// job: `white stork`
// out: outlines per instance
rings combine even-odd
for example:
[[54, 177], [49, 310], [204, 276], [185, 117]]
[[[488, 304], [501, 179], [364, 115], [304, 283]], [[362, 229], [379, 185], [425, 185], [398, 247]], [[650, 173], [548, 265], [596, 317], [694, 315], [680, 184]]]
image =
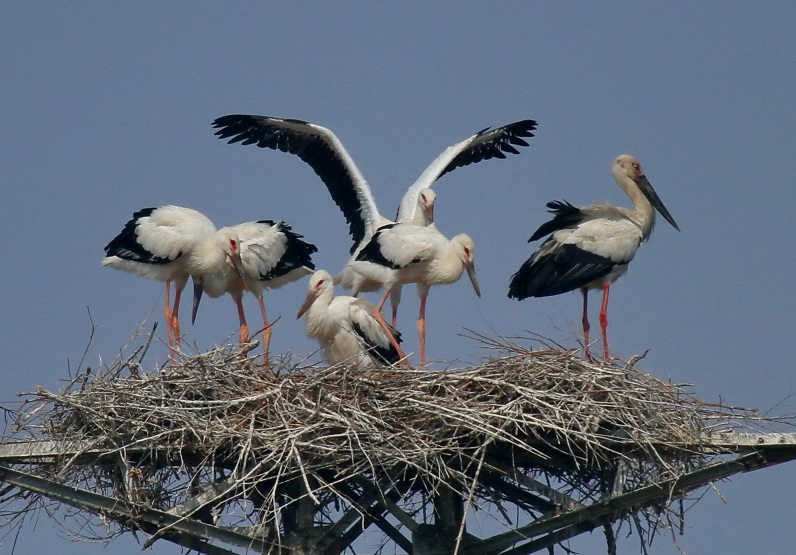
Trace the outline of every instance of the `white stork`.
[[456, 282], [466, 270], [476, 293], [480, 298], [480, 291], [474, 267], [474, 247], [472, 239], [463, 233], [448, 240], [432, 226], [425, 227], [409, 223], [396, 223], [381, 227], [366, 245], [362, 247], [351, 267], [368, 279], [381, 283], [385, 290], [374, 315], [386, 331], [386, 326], [382, 314], [383, 305], [394, 287], [401, 284], [417, 283], [420, 296], [420, 309], [417, 324], [418, 329], [421, 366], [426, 364], [425, 344], [426, 332], [425, 314], [427, 297], [431, 286]]
[[[189, 208], [168, 205], [160, 207], [143, 209], [134, 213], [121, 232], [105, 246], [106, 257], [102, 261], [102, 265], [135, 273], [154, 280], [165, 282], [164, 315], [166, 322], [171, 360], [175, 361], [175, 349], [179, 348], [181, 337], [179, 319], [179, 309], [181, 294], [190, 275], [207, 272], [222, 267], [228, 259], [234, 267], [241, 267], [236, 245], [227, 238], [219, 236], [213, 223], [202, 213]], [[173, 282], [175, 287], [174, 301], [170, 308], [170, 287]]]
[[229, 292], [237, 307], [240, 327], [239, 332], [240, 344], [249, 341], [249, 331], [242, 304], [243, 290], [251, 291], [258, 300], [263, 321], [263, 342], [264, 352], [263, 365], [268, 366], [269, 350], [272, 331], [268, 319], [263, 296], [264, 289], [278, 288], [312, 273], [315, 268], [310, 256], [318, 250], [314, 245], [303, 241], [303, 236], [292, 231], [291, 227], [283, 222], [261, 220], [218, 229], [218, 235], [227, 238], [230, 244], [237, 245], [240, 263], [238, 268], [230, 261], [214, 271], [194, 275], [194, 297], [192, 322], [195, 318], [203, 292], [214, 298]]
[[[368, 279], [351, 268], [351, 264], [355, 261], [357, 255], [366, 242], [363, 241], [358, 245], [347, 264], [335, 278], [335, 284], [339, 284], [344, 288], [352, 291], [353, 296], [357, 296], [361, 293], [376, 291], [381, 288], [381, 283]], [[433, 212], [437, 194], [431, 188], [425, 188], [420, 190], [417, 197], [415, 209], [408, 218], [397, 218], [398, 221], [403, 221], [420, 226], [434, 226]], [[397, 310], [401, 297], [401, 286], [397, 285], [393, 290], [391, 295], [392, 317], [392, 326], [396, 327]], [[381, 226], [396, 222], [384, 221]], [[367, 236], [372, 237], [372, 234]]]
[[297, 315], [297, 319], [306, 314], [306, 327], [308, 336], [315, 338], [320, 344], [324, 357], [330, 365], [343, 364], [359, 368], [368, 368], [396, 364], [402, 360], [403, 354], [399, 347], [394, 347], [391, 342], [401, 343], [400, 333], [389, 327], [389, 335], [384, 332], [375, 318], [375, 306], [366, 300], [350, 296], [334, 296], [334, 285], [332, 276], [324, 270], [319, 270], [312, 275], [309, 282], [309, 292]]
[[561, 200], [546, 204], [554, 217], [539, 228], [527, 242], [531, 242], [551, 234], [513, 276], [510, 283], [508, 297], [520, 300], [530, 297], [546, 297], [580, 289], [583, 296], [583, 310], [582, 321], [586, 353], [589, 348], [589, 328], [587, 306], [588, 290], [601, 288], [604, 292], [599, 316], [605, 357], [609, 356], [607, 333], [607, 310], [610, 285], [625, 273], [641, 243], [648, 239], [654, 227], [656, 210], [679, 232], [678, 226], [647, 179], [639, 162], [633, 156], [621, 155], [613, 161], [612, 173], [618, 184], [633, 202], [633, 210], [604, 203], [579, 208]]
[[[380, 214], [369, 185], [337, 136], [327, 128], [300, 120], [251, 115], [227, 115], [216, 119], [212, 126], [218, 129], [215, 134], [231, 143], [241, 143], [295, 154], [310, 166], [324, 183], [348, 222], [353, 244], [350, 250], [353, 263], [358, 252], [373, 236], [377, 229], [387, 224], [410, 222], [419, 225], [427, 225], [433, 222], [433, 192], [428, 189], [441, 177], [457, 168], [493, 158], [505, 159], [507, 154], [519, 154], [518, 147], [529, 146], [523, 138], [532, 137], [537, 124], [535, 120], [522, 120], [494, 129], [486, 128], [443, 151], [407, 190], [402, 199], [394, 223]], [[374, 283], [365, 283], [346, 267], [335, 281], [357, 293], [374, 289]], [[400, 295], [400, 285], [393, 291], [393, 324]]]

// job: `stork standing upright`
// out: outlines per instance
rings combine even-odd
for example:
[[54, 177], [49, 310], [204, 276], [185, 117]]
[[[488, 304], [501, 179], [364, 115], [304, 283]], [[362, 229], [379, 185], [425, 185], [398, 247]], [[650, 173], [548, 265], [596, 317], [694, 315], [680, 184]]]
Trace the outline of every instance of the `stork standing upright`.
[[[213, 123], [218, 137], [232, 143], [252, 144], [297, 155], [312, 168], [326, 186], [333, 199], [345, 216], [353, 242], [351, 263], [380, 227], [389, 224], [411, 222], [418, 225], [428, 225], [433, 222], [433, 192], [429, 189], [440, 177], [457, 168], [493, 158], [504, 159], [510, 154], [519, 154], [518, 147], [529, 146], [523, 138], [533, 137], [536, 120], [522, 120], [494, 129], [486, 128], [449, 147], [436, 158], [407, 190], [401, 201], [394, 222], [380, 214], [369, 185], [337, 136], [327, 128], [301, 120], [252, 115], [227, 115], [216, 119]], [[346, 266], [335, 281], [357, 293], [374, 289], [374, 284], [365, 282]], [[400, 284], [393, 291], [393, 324], [400, 297]]]
[[249, 341], [249, 331], [242, 304], [243, 290], [250, 290], [258, 300], [263, 321], [263, 346], [264, 352], [263, 365], [268, 366], [272, 330], [267, 315], [263, 294], [264, 289], [278, 288], [312, 273], [315, 268], [310, 256], [318, 250], [314, 245], [303, 241], [303, 236], [292, 231], [291, 227], [283, 222], [261, 220], [218, 229], [218, 235], [227, 238], [230, 244], [237, 245], [239, 265], [234, 265], [230, 259], [227, 264], [208, 272], [194, 275], [194, 296], [192, 322], [195, 318], [203, 292], [214, 298], [229, 292], [236, 305], [239, 318], [239, 338], [241, 344]]
[[330, 365], [343, 364], [359, 368], [368, 368], [394, 364], [400, 362], [403, 354], [391, 344], [393, 340], [400, 343], [400, 333], [393, 328], [386, 334], [375, 319], [375, 306], [366, 300], [350, 296], [334, 296], [334, 285], [332, 276], [324, 270], [319, 270], [310, 277], [308, 294], [297, 315], [298, 319], [306, 314], [306, 327], [308, 335], [319, 342], [324, 356]]
[[[406, 222], [421, 226], [434, 226], [434, 208], [436, 200], [436, 193], [430, 188], [424, 188], [419, 191], [413, 216], [407, 219], [406, 217], [400, 218], [396, 216], [396, 222]], [[348, 264], [341, 273], [338, 279], [347, 272], [351, 276], [361, 282], [349, 288], [341, 278], [341, 285], [352, 290], [355, 296], [363, 287], [362, 283], [366, 281], [363, 275], [350, 269], [350, 265], [356, 258], [357, 252], [355, 252]], [[393, 289], [390, 296], [392, 313], [391, 324], [394, 329], [397, 325], [397, 311], [401, 300], [402, 290], [402, 285], [398, 284]], [[376, 290], [381, 286], [377, 284], [376, 286], [371, 285], [371, 290]]]
[[[425, 341], [426, 337], [426, 319], [425, 315], [427, 296], [432, 285], [448, 284], [456, 282], [466, 269], [476, 295], [481, 296], [474, 265], [474, 247], [472, 239], [463, 233], [448, 240], [432, 226], [420, 226], [409, 223], [397, 223], [381, 227], [367, 244], [362, 247], [351, 267], [369, 280], [381, 283], [385, 290], [374, 315], [382, 327], [387, 328], [381, 311], [394, 286], [417, 282], [420, 295], [420, 310], [417, 322], [421, 367], [426, 365]], [[394, 342], [395, 349], [400, 348]]]
[[[361, 293], [376, 291], [381, 288], [381, 283], [366, 278], [366, 277], [352, 269], [351, 265], [355, 260], [361, 249], [367, 243], [363, 240], [357, 247], [346, 265], [335, 278], [335, 284], [339, 284], [344, 288], [352, 291], [352, 295], [356, 297]], [[431, 188], [425, 188], [420, 191], [417, 197], [415, 209], [411, 217], [396, 218], [397, 221], [405, 221], [420, 226], [434, 226], [433, 212], [437, 194]], [[392, 326], [396, 327], [397, 310], [401, 297], [401, 286], [397, 285], [391, 294], [392, 318]], [[388, 225], [395, 222], [384, 221], [382, 225]], [[372, 237], [372, 234], [367, 236]]]
[[612, 171], [614, 178], [633, 203], [633, 210], [604, 203], [579, 208], [563, 201], [554, 201], [547, 204], [554, 217], [539, 228], [527, 242], [532, 242], [551, 234], [511, 278], [508, 296], [520, 300], [530, 297], [542, 297], [556, 295], [580, 288], [583, 298], [583, 310], [582, 321], [585, 351], [589, 355], [588, 290], [602, 288], [603, 294], [599, 317], [605, 358], [609, 357], [607, 333], [607, 313], [610, 285], [625, 273], [641, 243], [648, 239], [654, 227], [656, 210], [679, 232], [678, 226], [652, 187], [638, 161], [630, 155], [621, 155], [613, 161]]
[[[175, 353], [180, 346], [181, 335], [179, 320], [179, 310], [181, 294], [190, 275], [209, 271], [222, 267], [228, 259], [234, 267], [239, 267], [240, 261], [236, 247], [229, 239], [218, 235], [215, 226], [205, 215], [193, 209], [170, 205], [146, 208], [134, 213], [121, 232], [105, 246], [106, 257], [102, 261], [103, 266], [135, 273], [154, 280], [165, 282], [164, 315], [166, 321], [171, 361], [176, 360]], [[170, 289], [173, 282], [175, 291], [173, 304], [170, 308]]]

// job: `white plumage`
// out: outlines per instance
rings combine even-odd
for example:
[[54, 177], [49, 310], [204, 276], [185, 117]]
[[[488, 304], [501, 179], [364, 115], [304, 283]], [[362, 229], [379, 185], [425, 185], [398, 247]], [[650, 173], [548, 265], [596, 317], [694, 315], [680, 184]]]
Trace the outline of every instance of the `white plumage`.
[[[351, 263], [379, 228], [387, 224], [411, 222], [417, 225], [427, 225], [433, 222], [433, 193], [429, 188], [443, 175], [459, 167], [493, 158], [506, 159], [506, 153], [519, 154], [517, 147], [529, 146], [523, 138], [532, 137], [537, 123], [533, 120], [522, 120], [494, 129], [486, 128], [443, 151], [407, 190], [400, 203], [395, 221], [385, 218], [379, 211], [369, 185], [337, 136], [327, 128], [300, 120], [251, 115], [228, 115], [216, 119], [213, 123], [219, 137], [231, 143], [240, 142], [245, 145], [254, 144], [262, 148], [278, 149], [298, 156], [312, 168], [324, 183], [349, 224], [349, 228], [353, 241]], [[347, 267], [335, 278], [336, 282], [356, 293], [375, 290], [377, 283], [364, 281]], [[400, 284], [393, 291], [393, 323], [400, 298]]]
[[[102, 260], [102, 265], [121, 270], [132, 272], [150, 279], [165, 282], [164, 315], [166, 321], [171, 359], [175, 359], [175, 351], [180, 345], [179, 309], [181, 294], [190, 275], [223, 266], [226, 260], [234, 258], [234, 253], [228, 241], [218, 235], [215, 227], [209, 219], [198, 211], [178, 206], [168, 205], [160, 207], [146, 208], [134, 213], [121, 232], [104, 247], [107, 257]], [[174, 301], [170, 308], [170, 287], [173, 283], [175, 288]]]
[[[377, 291], [382, 286], [379, 282], [368, 279], [360, 273], [353, 270], [351, 266], [356, 257], [367, 242], [364, 238], [354, 251], [348, 263], [335, 278], [335, 284], [340, 284], [343, 288], [351, 290], [353, 295], [357, 296], [361, 293]], [[433, 226], [433, 211], [436, 198], [436, 194], [431, 188], [423, 188], [416, 197], [416, 206], [414, 211], [407, 211], [406, 216], [397, 218], [397, 222], [414, 224], [420, 226]], [[397, 311], [401, 295], [401, 286], [397, 284], [391, 295], [391, 303], [393, 316], [391, 325], [396, 326]], [[395, 222], [384, 220], [381, 225], [388, 225]], [[366, 238], [372, 237], [372, 233], [367, 233]]]
[[679, 228], [646, 177], [638, 161], [630, 155], [621, 155], [613, 161], [612, 172], [618, 184], [630, 198], [634, 206], [633, 210], [604, 203], [579, 208], [565, 202], [555, 201], [547, 205], [554, 217], [539, 228], [528, 241], [532, 241], [551, 235], [511, 278], [508, 297], [519, 299], [556, 295], [579, 288], [583, 296], [583, 310], [582, 321], [586, 352], [589, 346], [588, 290], [601, 288], [603, 292], [600, 319], [603, 344], [606, 359], [608, 355], [607, 322], [607, 309], [610, 285], [625, 273], [641, 243], [648, 239], [654, 227], [656, 210], [679, 232]]
[[351, 265], [352, 269], [369, 279], [381, 283], [385, 291], [377, 307], [375, 316], [382, 326], [386, 326], [381, 311], [394, 286], [409, 283], [417, 283], [420, 296], [420, 309], [417, 324], [418, 329], [421, 366], [426, 364], [425, 344], [426, 332], [425, 318], [426, 302], [431, 285], [455, 283], [466, 270], [476, 293], [480, 298], [480, 290], [475, 271], [473, 240], [465, 234], [458, 235], [448, 240], [432, 226], [419, 226], [408, 223], [398, 223], [382, 227], [360, 251]]
[[318, 250], [315, 246], [306, 242], [285, 223], [265, 220], [249, 222], [219, 229], [217, 233], [231, 244], [237, 246], [237, 259], [239, 263], [233, 264], [233, 258], [214, 270], [194, 275], [194, 305], [192, 319], [194, 319], [203, 293], [215, 298], [227, 293], [231, 295], [237, 308], [240, 326], [239, 333], [241, 344], [249, 341], [249, 330], [242, 304], [243, 291], [248, 290], [258, 299], [263, 321], [264, 366], [268, 364], [270, 342], [272, 334], [263, 297], [263, 290], [277, 288], [312, 273], [315, 268], [310, 256]]
[[[366, 300], [350, 296], [334, 296], [334, 285], [332, 276], [324, 270], [319, 270], [312, 275], [309, 282], [309, 292], [297, 315], [297, 319], [306, 314], [306, 324], [307, 334], [319, 342], [323, 355], [330, 365], [343, 364], [359, 368], [375, 367], [394, 364], [400, 361], [402, 354], [391, 345], [391, 340], [374, 317], [375, 306]], [[390, 336], [394, 337], [396, 342], [400, 342], [400, 333], [391, 328]]]

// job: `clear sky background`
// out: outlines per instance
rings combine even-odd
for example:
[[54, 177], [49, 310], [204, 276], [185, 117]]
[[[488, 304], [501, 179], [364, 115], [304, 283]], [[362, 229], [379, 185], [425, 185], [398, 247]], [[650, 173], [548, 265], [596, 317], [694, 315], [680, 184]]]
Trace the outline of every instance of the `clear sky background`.
[[[463, 367], [489, 355], [477, 342], [460, 336], [466, 327], [491, 336], [529, 337], [536, 333], [575, 347], [580, 330], [580, 294], [517, 302], [506, 297], [509, 278], [535, 247], [525, 241], [547, 217], [545, 202], [563, 198], [579, 206], [602, 200], [630, 205], [609, 174], [612, 160], [622, 152], [635, 155], [683, 232], [678, 233], [663, 220], [612, 291], [609, 334], [614, 352], [625, 359], [650, 349], [640, 368], [660, 378], [688, 384], [699, 398], [785, 414], [796, 414], [794, 358], [795, 248], [796, 4], [790, 0], [754, 3], [724, 0], [713, 2], [506, 2], [280, 3], [73, 2], [66, 4], [9, 1], [0, 6], [1, 277], [0, 402], [11, 403], [38, 384], [57, 391], [85, 350], [93, 323], [97, 328], [86, 362], [96, 367], [113, 359], [142, 322], [162, 321], [162, 284], [99, 266], [104, 247], [138, 208], [174, 203], [200, 210], [220, 226], [265, 218], [286, 221], [318, 247], [317, 266], [336, 273], [347, 260], [350, 243], [344, 219], [315, 174], [294, 155], [225, 143], [214, 137], [210, 121], [228, 113], [250, 113], [303, 119], [329, 127], [340, 137], [370, 183], [384, 214], [393, 214], [405, 189], [443, 149], [483, 128], [532, 117], [540, 123], [535, 137], [521, 155], [458, 169], [437, 182], [436, 223], [449, 236], [465, 231], [473, 237], [483, 298], [476, 298], [467, 280], [431, 290], [428, 311], [428, 358]], [[796, 462], [740, 476], [718, 485], [726, 503], [711, 491], [685, 515], [689, 526], [678, 542], [688, 554], [796, 553]], [[306, 280], [266, 295], [270, 315], [282, 317], [274, 330], [273, 351], [312, 355], [316, 347], [294, 316], [306, 292]], [[137, 553], [140, 547], [127, 537], [106, 547], [69, 543], [44, 516], [19, 537], [17, 554], [58, 550], [60, 554]], [[237, 337], [234, 304], [228, 299], [205, 300], [196, 326], [185, 323], [186, 342], [205, 350]], [[407, 287], [399, 321], [410, 351], [416, 351], [417, 296]], [[571, 542], [581, 553], [604, 550], [601, 532]], [[652, 555], [678, 553], [665, 534], [652, 544]], [[620, 553], [638, 553], [637, 537], [621, 540]], [[150, 364], [167, 360], [161, 342], [147, 358]], [[176, 554], [178, 547], [159, 541], [151, 553]], [[250, 321], [257, 323], [256, 301], [246, 298]], [[0, 541], [0, 553], [10, 552], [8, 537]]]

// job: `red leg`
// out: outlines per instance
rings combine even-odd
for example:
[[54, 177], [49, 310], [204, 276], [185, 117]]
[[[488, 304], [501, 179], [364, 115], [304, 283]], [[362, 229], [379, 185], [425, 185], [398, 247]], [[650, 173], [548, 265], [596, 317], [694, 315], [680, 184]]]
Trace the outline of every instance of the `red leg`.
[[244, 344], [248, 342], [249, 336], [249, 329], [247, 324], [243, 307], [242, 302], [242, 297], [237, 297], [235, 301], [239, 319], [239, 340], [240, 344]]
[[171, 362], [175, 362], [174, 344], [172, 324], [172, 313], [170, 305], [170, 287], [171, 281], [167, 280], [165, 283], [164, 300], [163, 310], [165, 322], [167, 328], [167, 332], [169, 351]]
[[176, 289], [174, 299], [173, 308], [171, 316], [173, 340], [175, 350], [181, 350], [181, 333], [179, 319], [179, 310], [181, 295], [183, 289], [180, 287]]
[[582, 323], [584, 338], [584, 344], [585, 354], [588, 359], [591, 359], [589, 348], [590, 340], [589, 334], [590, 326], [588, 319], [588, 289], [584, 288], [580, 288], [583, 296], [583, 306]]
[[389, 296], [390, 296], [391, 290], [387, 289], [380, 300], [379, 303], [376, 308], [380, 314], [386, 301]]
[[259, 296], [259, 302], [264, 326], [263, 337], [263, 343], [264, 351], [263, 366], [268, 366], [269, 362], [270, 344], [272, 331], [268, 321], [266, 310], [263, 297]]
[[607, 336], [607, 328], [608, 322], [607, 315], [607, 311], [609, 296], [610, 284], [606, 284], [603, 288], [603, 295], [600, 313], [599, 315], [604, 351], [604, 358], [609, 359], [609, 352]]
[[425, 345], [426, 331], [426, 322], [425, 313], [427, 296], [427, 292], [421, 293], [420, 306], [420, 310], [417, 325], [419, 336], [420, 362], [422, 368], [426, 363]]
[[390, 289], [387, 289], [376, 308], [376, 309], [373, 315], [379, 325], [385, 333], [393, 347], [395, 348], [399, 356], [405, 364], [410, 364], [405, 360], [406, 356], [392, 333], [392, 332], [384, 319], [382, 312], [382, 308], [390, 294]]

